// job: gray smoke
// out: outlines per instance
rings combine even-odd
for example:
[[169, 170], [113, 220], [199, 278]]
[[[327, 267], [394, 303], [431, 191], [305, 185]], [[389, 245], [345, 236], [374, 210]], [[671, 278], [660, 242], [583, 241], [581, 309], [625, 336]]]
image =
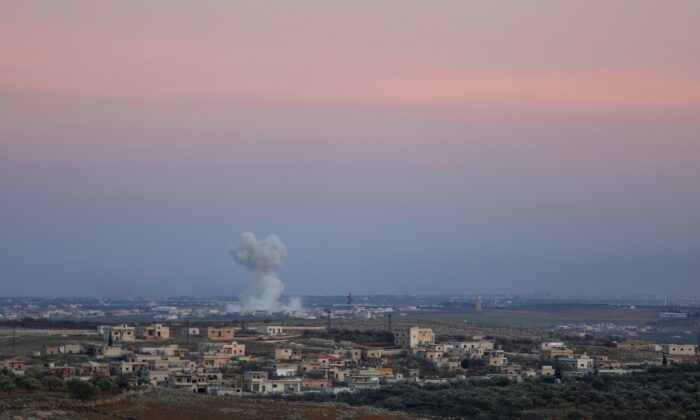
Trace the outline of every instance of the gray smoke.
[[262, 310], [273, 311], [298, 310], [300, 305], [299, 300], [293, 300], [287, 303], [279, 302], [284, 290], [284, 285], [276, 275], [287, 253], [286, 247], [276, 235], [270, 235], [259, 241], [253, 233], [247, 232], [242, 235], [242, 241], [240, 245], [231, 251], [234, 260], [249, 270], [253, 278], [254, 284], [243, 293], [239, 310]]

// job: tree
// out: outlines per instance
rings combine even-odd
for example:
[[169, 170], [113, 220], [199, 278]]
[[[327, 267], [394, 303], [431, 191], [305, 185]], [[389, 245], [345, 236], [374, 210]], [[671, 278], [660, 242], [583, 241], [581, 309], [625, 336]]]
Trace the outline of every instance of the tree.
[[70, 395], [74, 398], [82, 400], [87, 400], [95, 398], [97, 395], [97, 389], [94, 385], [89, 382], [78, 379], [70, 379], [66, 384], [70, 393]]
[[663, 366], [667, 366], [668, 362], [665, 354], [664, 353], [662, 360], [662, 364]]
[[461, 367], [464, 369], [468, 369], [470, 366], [470, 359], [468, 358], [461, 360]]
[[40, 385], [38, 380], [32, 377], [24, 376], [17, 376], [15, 379], [15, 384], [19, 387], [24, 389], [28, 391], [33, 391], [38, 389]]
[[16, 386], [14, 382], [11, 377], [2, 375], [0, 375], [0, 391], [7, 392], [5, 393], [11, 394], [16, 388]]
[[99, 391], [101, 393], [111, 393], [115, 391], [118, 387], [116, 383], [108, 376], [103, 374], [96, 374], [90, 381]]
[[41, 381], [42, 386], [52, 391], [54, 390], [63, 388], [65, 384], [63, 379], [57, 376], [49, 375], [42, 378]]

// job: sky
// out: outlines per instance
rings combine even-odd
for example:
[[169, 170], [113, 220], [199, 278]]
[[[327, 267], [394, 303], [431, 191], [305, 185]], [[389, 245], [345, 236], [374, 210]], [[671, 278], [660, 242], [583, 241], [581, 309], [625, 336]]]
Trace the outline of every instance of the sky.
[[467, 294], [551, 292], [557, 294], [668, 294], [700, 296], [700, 19], [700, 2], [694, 0], [536, 1], [501, 0], [209, 1], [150, 0], [145, 2], [0, 0], [0, 296], [231, 296], [241, 293], [252, 280], [227, 254], [245, 232], [279, 235], [289, 251], [280, 274], [288, 294]]

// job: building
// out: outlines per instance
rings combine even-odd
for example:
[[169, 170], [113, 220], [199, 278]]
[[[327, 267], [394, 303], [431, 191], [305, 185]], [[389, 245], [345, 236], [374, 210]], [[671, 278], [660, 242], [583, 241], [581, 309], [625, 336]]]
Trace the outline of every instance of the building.
[[301, 350], [297, 348], [275, 348], [274, 353], [274, 359], [277, 361], [290, 361], [295, 360], [297, 361], [302, 360]]
[[376, 389], [380, 388], [380, 374], [361, 374], [347, 375], [346, 380], [350, 389]]
[[207, 330], [207, 337], [209, 340], [220, 341], [232, 341], [234, 338], [234, 327], [228, 327], [220, 328], [208, 327]]
[[541, 355], [542, 359], [549, 360], [553, 360], [559, 358], [569, 358], [573, 357], [573, 350], [569, 349], [563, 342], [545, 342], [541, 344]]
[[272, 335], [280, 335], [284, 333], [284, 328], [281, 326], [261, 326], [257, 327], [257, 334]]
[[546, 366], [542, 366], [540, 370], [540, 375], [545, 376], [555, 376], [556, 370], [553, 366], [549, 365], [544, 365]]
[[15, 357], [0, 362], [0, 367], [4, 368], [13, 373], [18, 375], [22, 375], [25, 373], [25, 369], [27, 362], [27, 360], [21, 357]]
[[258, 393], [297, 393], [301, 391], [301, 378], [291, 378], [269, 379], [267, 373], [268, 372], [252, 371], [244, 372], [243, 387], [246, 391]]
[[294, 364], [281, 364], [275, 366], [275, 375], [279, 377], [293, 377], [297, 376], [298, 370], [298, 365]]
[[482, 309], [482, 300], [481, 296], [477, 296], [476, 300], [475, 301], [475, 311], [480, 312]]
[[164, 340], [170, 338], [170, 331], [169, 327], [161, 324], [152, 325], [140, 328], [137, 330], [137, 334], [138, 338], [146, 340]]
[[323, 389], [332, 387], [332, 380], [327, 378], [317, 378], [319, 379], [311, 378], [303, 378], [301, 381], [301, 389]]
[[229, 344], [225, 344], [221, 346], [220, 353], [227, 354], [233, 356], [245, 356], [245, 345], [237, 342], [233, 341]]
[[435, 335], [431, 328], [422, 328], [417, 326], [413, 326], [394, 333], [394, 340], [397, 347], [414, 349], [423, 346], [434, 344], [435, 340]]
[[487, 358], [488, 365], [492, 367], [498, 367], [507, 366], [508, 362], [503, 351], [501, 350], [491, 350], [486, 354]]
[[698, 353], [698, 346], [689, 344], [663, 344], [662, 349], [663, 353], [670, 355], [685, 356], [696, 356]]
[[593, 369], [594, 367], [594, 360], [585, 353], [583, 355], [578, 357], [576, 361], [576, 369], [578, 370], [582, 370]]
[[102, 327], [103, 335], [105, 340], [110, 340], [110, 334], [111, 336], [111, 342], [134, 341], [136, 336], [134, 327], [130, 327], [126, 324], [121, 324], [116, 326], [108, 326]]

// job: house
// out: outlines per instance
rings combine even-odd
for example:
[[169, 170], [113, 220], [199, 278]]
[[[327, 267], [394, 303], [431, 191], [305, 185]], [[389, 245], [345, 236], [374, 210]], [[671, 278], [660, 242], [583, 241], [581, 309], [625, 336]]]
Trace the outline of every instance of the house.
[[591, 358], [585, 353], [583, 355], [578, 357], [576, 361], [576, 369], [581, 370], [592, 369], [594, 366], [594, 360]]
[[170, 338], [170, 332], [169, 327], [161, 324], [155, 324], [153, 325], [144, 327], [137, 330], [137, 337], [146, 340], [164, 340]]
[[318, 365], [322, 367], [328, 366], [332, 363], [338, 362], [339, 358], [333, 355], [325, 354], [308, 354], [304, 356], [304, 362]]
[[146, 379], [151, 385], [156, 386], [167, 386], [171, 371], [167, 370], [148, 370], [146, 374]]
[[258, 393], [297, 393], [301, 391], [301, 378], [293, 378], [271, 379], [268, 378], [267, 372], [254, 371], [244, 372], [243, 388], [248, 391]]
[[221, 348], [220, 353], [226, 354], [234, 356], [245, 356], [245, 345], [240, 343], [233, 341], [229, 344], [224, 344]]
[[384, 349], [382, 348], [367, 348], [363, 350], [364, 357], [367, 359], [380, 359], [382, 358], [384, 353]]
[[237, 387], [217, 386], [211, 385], [208, 389], [209, 394], [219, 396], [242, 396], [243, 392], [242, 388]]
[[130, 327], [126, 324], [122, 324], [115, 326], [106, 326], [102, 327], [103, 335], [105, 340], [110, 340], [111, 335], [111, 342], [134, 341], [136, 336], [134, 327]]
[[223, 381], [221, 373], [215, 372], [209, 372], [199, 368], [197, 371], [170, 371], [167, 383], [170, 387], [180, 389], [188, 389], [195, 393], [207, 393], [209, 389], [223, 386]]
[[167, 346], [149, 347], [139, 347], [139, 354], [146, 354], [162, 356], [175, 356], [179, 351], [179, 346], [176, 344], [171, 344]]
[[207, 337], [209, 340], [220, 341], [232, 341], [234, 338], [234, 327], [226, 327], [220, 328], [208, 327], [207, 330]]
[[274, 353], [274, 359], [277, 361], [283, 361], [302, 360], [301, 350], [298, 348], [275, 348]]
[[229, 355], [221, 353], [216, 353], [212, 354], [206, 354], [202, 356], [202, 363], [205, 367], [210, 368], [218, 368], [226, 366], [230, 364], [231, 360]]
[[330, 388], [332, 385], [332, 380], [328, 378], [303, 378], [301, 382], [301, 389], [321, 389]]
[[499, 367], [506, 366], [508, 363], [507, 359], [504, 354], [503, 350], [491, 350], [486, 353], [487, 361], [489, 366], [494, 367]]
[[696, 356], [698, 353], [698, 346], [689, 344], [663, 344], [662, 349], [663, 353], [670, 355], [683, 356]]
[[553, 366], [547, 365], [543, 366], [542, 366], [540, 370], [540, 375], [543, 376], [555, 376], [556, 370]]
[[102, 363], [90, 361], [80, 365], [79, 371], [81, 375], [91, 375], [96, 373], [100, 373], [109, 374], [109, 365], [106, 363]]
[[27, 362], [27, 359], [20, 357], [14, 357], [0, 362], [0, 367], [4, 368], [18, 375], [24, 375], [26, 366]]
[[422, 328], [417, 326], [414, 326], [398, 331], [394, 332], [394, 341], [396, 346], [402, 348], [413, 349], [430, 344], [434, 344], [435, 340], [435, 335], [431, 328]]
[[346, 382], [348, 383], [348, 387], [352, 389], [378, 389], [380, 386], [380, 376], [377, 374], [366, 374], [358, 373], [360, 374], [346, 375]]
[[559, 358], [569, 358], [573, 356], [573, 350], [567, 348], [563, 342], [545, 342], [541, 344], [541, 355], [542, 359], [549, 360], [553, 360]]
[[50, 372], [54, 375], [65, 378], [75, 376], [77, 372], [77, 368], [67, 365], [57, 366], [53, 363], [49, 363], [48, 368], [49, 372]]
[[275, 375], [285, 377], [293, 377], [297, 375], [298, 369], [298, 365], [290, 364], [281, 364], [275, 366]]
[[84, 347], [80, 344], [64, 344], [66, 345], [59, 346], [47, 347], [45, 353], [46, 355], [67, 354], [79, 354], [84, 352]]

